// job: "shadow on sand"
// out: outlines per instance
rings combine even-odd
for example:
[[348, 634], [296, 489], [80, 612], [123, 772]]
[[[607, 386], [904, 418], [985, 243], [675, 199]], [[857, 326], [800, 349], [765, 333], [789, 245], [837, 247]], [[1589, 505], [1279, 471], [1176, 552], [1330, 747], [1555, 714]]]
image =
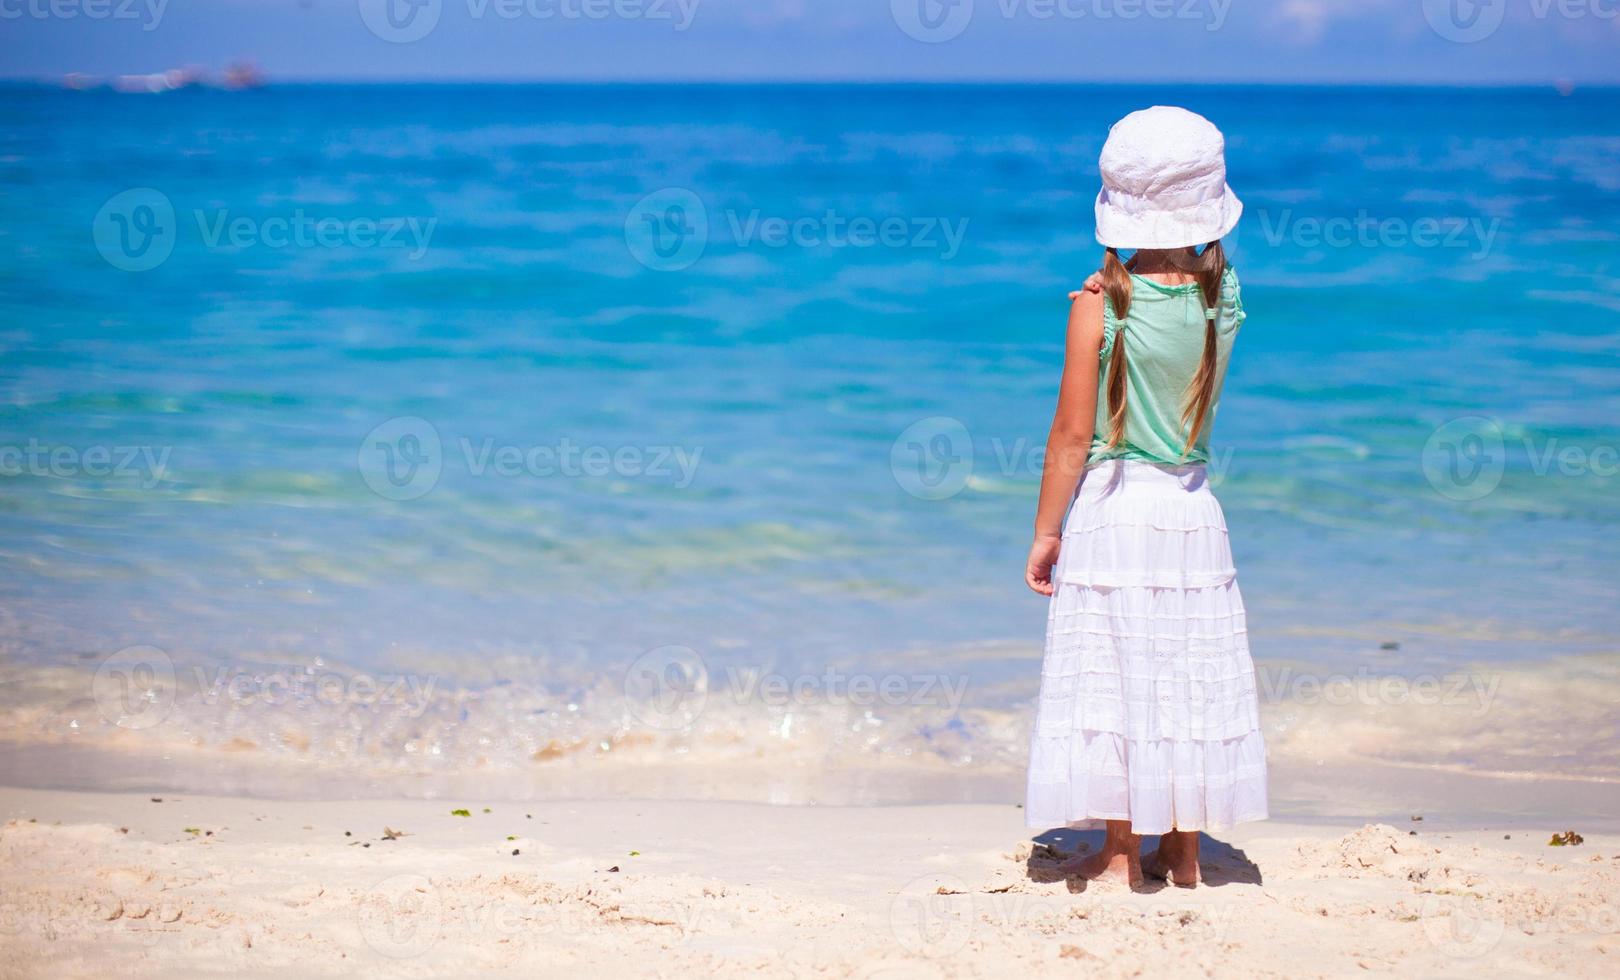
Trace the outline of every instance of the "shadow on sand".
[[[1106, 838], [1102, 830], [1082, 830], [1070, 828], [1054, 828], [1032, 837], [1034, 846], [1025, 866], [1031, 881], [1042, 883], [1065, 881], [1071, 893], [1082, 893], [1086, 887], [1086, 880], [1066, 874], [1061, 866], [1071, 858], [1097, 852]], [[1259, 885], [1263, 883], [1262, 873], [1244, 851], [1200, 833], [1200, 877], [1202, 885], [1216, 887], [1234, 883]], [[1151, 893], [1170, 886], [1165, 882], [1150, 878], [1139, 891]], [[1143, 854], [1149, 853], [1158, 847], [1157, 836], [1142, 838]]]

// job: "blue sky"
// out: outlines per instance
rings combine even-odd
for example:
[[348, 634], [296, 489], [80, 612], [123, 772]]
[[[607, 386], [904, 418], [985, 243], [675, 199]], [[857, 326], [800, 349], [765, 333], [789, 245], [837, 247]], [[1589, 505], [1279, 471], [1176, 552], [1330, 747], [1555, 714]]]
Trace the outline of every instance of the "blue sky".
[[1620, 0], [0, 0], [0, 77], [50, 78], [72, 70], [98, 74], [153, 71], [192, 63], [213, 70], [234, 59], [254, 59], [272, 79], [575, 80], [1001, 80], [1508, 83], [1620, 84]]

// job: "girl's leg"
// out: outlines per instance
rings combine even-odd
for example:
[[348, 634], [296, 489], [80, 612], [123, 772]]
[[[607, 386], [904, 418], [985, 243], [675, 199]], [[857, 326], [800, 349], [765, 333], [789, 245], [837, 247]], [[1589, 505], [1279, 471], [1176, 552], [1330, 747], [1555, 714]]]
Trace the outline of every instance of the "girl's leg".
[[1200, 834], [1195, 831], [1171, 831], [1161, 836], [1158, 849], [1142, 859], [1142, 868], [1144, 873], [1158, 879], [1165, 880], [1179, 887], [1193, 887], [1199, 882], [1199, 852]]
[[1074, 874], [1087, 879], [1116, 880], [1135, 887], [1143, 882], [1143, 870], [1140, 854], [1140, 837], [1132, 832], [1130, 822], [1109, 820], [1106, 824], [1106, 838], [1102, 849], [1096, 854], [1074, 859], [1069, 864]]

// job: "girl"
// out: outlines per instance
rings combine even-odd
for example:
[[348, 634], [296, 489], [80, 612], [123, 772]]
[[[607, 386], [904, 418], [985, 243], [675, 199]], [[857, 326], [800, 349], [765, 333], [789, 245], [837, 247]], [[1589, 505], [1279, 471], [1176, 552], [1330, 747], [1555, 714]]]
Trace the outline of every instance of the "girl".
[[[1099, 161], [1104, 185], [1096, 205], [1097, 238], [1107, 249], [1103, 271], [1073, 297], [1060, 395], [1050, 436], [1026, 579], [1030, 589], [1051, 598], [1041, 687], [1029, 766], [1026, 817], [1031, 827], [1107, 825], [1102, 851], [1064, 865], [1069, 872], [1139, 884], [1144, 873], [1188, 888], [1197, 883], [1199, 832], [1267, 816], [1266, 772], [1253, 669], [1222, 509], [1207, 485], [1208, 441], [1234, 339], [1244, 317], [1237, 277], [1226, 265], [1221, 239], [1235, 227], [1243, 206], [1225, 182], [1224, 137], [1207, 119], [1180, 108], [1158, 107], [1131, 114], [1114, 126]], [[1142, 859], [1139, 835], [1162, 835], [1157, 851]], [[1135, 250], [1129, 262], [1121, 263], [1119, 249]]]

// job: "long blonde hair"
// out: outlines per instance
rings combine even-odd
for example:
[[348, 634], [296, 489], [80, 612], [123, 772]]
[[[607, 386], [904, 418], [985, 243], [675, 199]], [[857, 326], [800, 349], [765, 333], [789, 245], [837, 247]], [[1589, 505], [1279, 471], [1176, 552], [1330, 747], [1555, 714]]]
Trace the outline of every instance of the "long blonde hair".
[[[1189, 427], [1189, 437], [1181, 455], [1188, 455], [1203, 433], [1214, 396], [1218, 371], [1216, 322], [1226, 266], [1224, 249], [1220, 240], [1208, 244], [1185, 265], [1200, 287], [1206, 311], [1205, 342], [1201, 362], [1188, 387], [1183, 406], [1183, 424]], [[1116, 335], [1109, 361], [1109, 377], [1106, 395], [1109, 414], [1109, 449], [1115, 448], [1123, 441], [1127, 398], [1127, 366], [1124, 337]], [[1103, 289], [1121, 325], [1128, 317], [1133, 287], [1130, 271], [1136, 265], [1140, 252], [1127, 263], [1120, 260], [1117, 248], [1108, 248], [1105, 255], [1103, 270]], [[1178, 257], [1176, 265], [1184, 264]]]

